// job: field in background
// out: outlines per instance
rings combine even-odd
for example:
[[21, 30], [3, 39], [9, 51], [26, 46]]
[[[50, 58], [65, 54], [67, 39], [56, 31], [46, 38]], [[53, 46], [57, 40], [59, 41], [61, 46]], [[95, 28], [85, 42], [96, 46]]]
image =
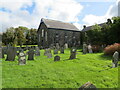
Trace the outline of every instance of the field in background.
[[89, 81], [94, 84], [97, 88], [117, 88], [118, 86], [118, 68], [111, 68], [112, 64], [111, 57], [105, 56], [104, 57], [103, 53], [88, 54], [84, 55], [78, 50], [77, 54], [77, 58], [72, 60], [68, 60], [69, 58], [70, 52], [69, 50], [65, 50], [65, 54], [57, 54], [61, 56], [61, 61], [56, 62], [52, 61], [54, 60], [54, 56], [50, 59], [43, 55], [44, 51], [43, 50], [39, 50], [41, 51], [41, 56], [36, 56], [34, 61], [27, 61], [27, 64], [22, 66], [18, 65], [17, 56], [15, 61], [5, 61], [5, 59], [2, 60], [2, 87], [5, 88], [78, 88], [82, 85]]

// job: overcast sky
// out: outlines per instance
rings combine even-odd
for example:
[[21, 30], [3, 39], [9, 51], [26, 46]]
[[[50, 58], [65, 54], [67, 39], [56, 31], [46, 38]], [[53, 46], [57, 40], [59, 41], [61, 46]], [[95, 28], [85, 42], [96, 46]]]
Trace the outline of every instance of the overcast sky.
[[37, 29], [40, 23], [41, 18], [45, 18], [50, 19], [57, 20], [65, 22], [73, 23], [77, 28], [81, 30], [83, 26], [84, 25], [88, 25], [86, 26], [92, 25], [96, 23], [102, 23], [106, 21], [108, 17], [109, 18], [110, 18], [114, 16], [117, 16], [118, 12], [118, 6], [117, 2], [120, 1], [120, 0], [1, 0], [0, 3], [0, 32], [2, 32], [6, 30], [6, 28], [10, 27], [25, 26], [29, 28], [35, 28]]

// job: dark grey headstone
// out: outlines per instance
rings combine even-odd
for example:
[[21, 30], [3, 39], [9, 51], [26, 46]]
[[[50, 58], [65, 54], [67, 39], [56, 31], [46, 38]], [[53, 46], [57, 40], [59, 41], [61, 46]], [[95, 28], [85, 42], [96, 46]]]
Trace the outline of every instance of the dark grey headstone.
[[54, 50], [54, 54], [58, 54], [58, 49], [55, 48]]
[[64, 53], [64, 47], [61, 47], [60, 51], [63, 55]]
[[0, 58], [2, 58], [2, 48], [0, 46]]
[[28, 52], [28, 60], [34, 60], [34, 53], [35, 53], [33, 48], [31, 48]]
[[25, 65], [26, 63], [26, 56], [24, 52], [22, 51], [21, 51], [18, 56], [18, 65]]
[[69, 59], [75, 59], [76, 57], [76, 48], [72, 48], [71, 50], [71, 54]]
[[7, 54], [7, 47], [2, 47], [4, 51], [4, 54]]
[[40, 56], [40, 51], [38, 47], [36, 47], [35, 50], [35, 54], [36, 56]]
[[54, 57], [54, 61], [60, 61], [60, 55], [59, 57], [58, 55]]
[[2, 58], [6, 58], [4, 56], [5, 52], [4, 48], [2, 48]]
[[52, 58], [52, 53], [48, 53], [47, 56], [47, 58]]
[[48, 49], [45, 49], [44, 52], [45, 57], [46, 56], [48, 52]]
[[49, 58], [53, 58], [52, 57], [51, 49], [47, 49], [47, 54], [45, 55]]
[[85, 89], [89, 90], [88, 89], [92, 90], [90, 89], [95, 90], [97, 90], [96, 86], [89, 82], [86, 83], [79, 88], [79, 90], [87, 90]]
[[16, 48], [14, 47], [8, 47], [7, 52], [7, 56], [6, 61], [14, 61], [17, 53], [16, 50]]

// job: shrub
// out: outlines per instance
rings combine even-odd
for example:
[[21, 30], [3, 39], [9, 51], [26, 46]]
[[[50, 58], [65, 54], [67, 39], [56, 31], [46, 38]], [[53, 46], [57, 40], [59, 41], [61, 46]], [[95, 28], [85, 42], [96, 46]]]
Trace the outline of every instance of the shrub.
[[100, 52], [101, 48], [99, 45], [92, 45], [92, 48], [93, 52]]
[[120, 44], [118, 43], [116, 43], [112, 45], [108, 45], [104, 50], [104, 54], [109, 55], [113, 55], [113, 53], [117, 50], [120, 54]]

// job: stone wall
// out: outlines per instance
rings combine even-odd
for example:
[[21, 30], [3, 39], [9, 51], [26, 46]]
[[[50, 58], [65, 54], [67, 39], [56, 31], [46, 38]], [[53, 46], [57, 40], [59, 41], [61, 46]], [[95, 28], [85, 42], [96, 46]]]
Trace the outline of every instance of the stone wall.
[[57, 45], [56, 44], [56, 42], [57, 44], [58, 42], [61, 47], [64, 46], [65, 42], [66, 44], [67, 42], [69, 47], [76, 46], [80, 46], [80, 32], [76, 31], [65, 30], [59, 29], [50, 29], [45, 26], [44, 23], [42, 23], [38, 31], [38, 44], [40, 48], [47, 48], [53, 46]]

